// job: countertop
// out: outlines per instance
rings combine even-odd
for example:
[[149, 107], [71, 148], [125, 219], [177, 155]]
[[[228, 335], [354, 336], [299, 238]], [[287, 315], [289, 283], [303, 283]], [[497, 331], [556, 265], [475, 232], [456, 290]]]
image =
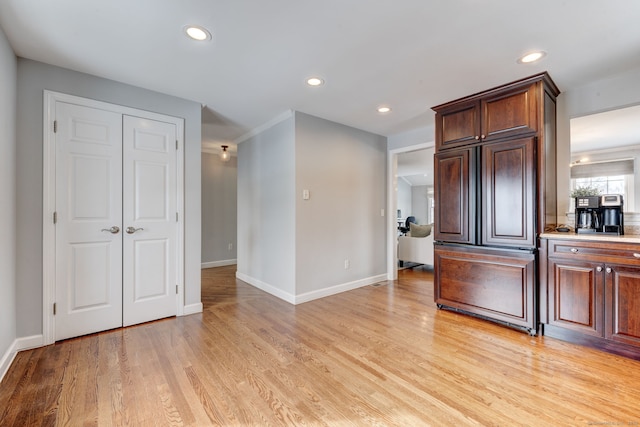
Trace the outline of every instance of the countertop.
[[607, 242], [640, 244], [640, 235], [635, 234], [633, 235], [616, 235], [595, 233], [589, 234], [578, 234], [572, 231], [568, 232], [547, 232], [540, 234], [540, 238], [551, 239], [568, 239], [572, 240], [595, 241]]

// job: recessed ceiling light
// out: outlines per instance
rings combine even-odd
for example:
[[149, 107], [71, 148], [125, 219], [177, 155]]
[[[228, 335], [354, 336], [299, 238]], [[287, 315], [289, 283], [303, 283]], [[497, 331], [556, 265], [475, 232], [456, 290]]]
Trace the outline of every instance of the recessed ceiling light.
[[183, 28], [184, 33], [190, 38], [194, 40], [201, 41], [211, 40], [212, 38], [211, 33], [205, 28], [200, 26], [194, 25], [188, 25]]
[[306, 80], [306, 83], [311, 86], [319, 86], [324, 84], [324, 80], [318, 77], [311, 77]]
[[391, 108], [387, 106], [381, 106], [377, 108], [377, 111], [380, 113], [387, 113], [391, 111]]
[[517, 63], [531, 63], [537, 61], [542, 58], [546, 55], [546, 52], [542, 51], [536, 51], [527, 54], [518, 59]]

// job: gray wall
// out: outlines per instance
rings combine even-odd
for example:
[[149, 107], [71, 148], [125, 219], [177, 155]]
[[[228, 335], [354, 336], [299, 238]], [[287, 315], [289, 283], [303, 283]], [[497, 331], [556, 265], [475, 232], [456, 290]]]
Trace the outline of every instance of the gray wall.
[[412, 211], [418, 222], [418, 224], [428, 224], [432, 222], [429, 217], [430, 216], [429, 209], [430, 204], [429, 191], [431, 189], [431, 197], [433, 197], [433, 188], [425, 185], [411, 186], [411, 193]]
[[264, 284], [263, 288], [273, 288], [283, 296], [293, 296], [295, 292], [295, 264], [296, 260], [295, 243], [295, 162], [294, 117], [292, 116], [238, 145], [238, 232], [237, 273]]
[[16, 338], [16, 232], [17, 227], [16, 208], [16, 183], [15, 179], [16, 169], [15, 163], [16, 155], [16, 102], [17, 60], [1, 28], [0, 29], [0, 225], [0, 290], [0, 362]]
[[[298, 112], [295, 115], [296, 152], [295, 225], [296, 247], [296, 296], [330, 287], [365, 279], [386, 273], [386, 217], [381, 216], [381, 210], [386, 208], [386, 137], [370, 133]], [[310, 200], [302, 200], [303, 189], [309, 189]], [[345, 259], [350, 259], [350, 268], [344, 269]]]
[[401, 178], [398, 178], [397, 183], [397, 209], [401, 209], [401, 214], [403, 219], [413, 215], [412, 210], [412, 196], [411, 185], [407, 182]]
[[17, 230], [19, 238], [17, 244], [17, 336], [23, 337], [42, 333], [42, 214], [43, 116], [43, 90], [50, 90], [158, 113], [185, 118], [185, 305], [200, 304], [200, 295], [201, 175], [201, 106], [197, 103], [105, 79], [25, 59], [19, 57], [18, 64], [17, 132]]
[[[228, 162], [223, 162], [217, 153], [202, 152], [202, 260], [203, 264], [211, 263], [215, 265], [222, 265], [235, 263], [237, 256], [237, 157], [232, 156]], [[230, 251], [228, 245], [233, 245]]]
[[[238, 148], [238, 276], [292, 303], [323, 296], [340, 291], [386, 273], [385, 255], [386, 251], [385, 220], [380, 211], [386, 207], [386, 138], [295, 111], [292, 116], [240, 144]], [[303, 200], [303, 190], [310, 190], [310, 200]], [[343, 263], [348, 258], [351, 266], [346, 270]]]

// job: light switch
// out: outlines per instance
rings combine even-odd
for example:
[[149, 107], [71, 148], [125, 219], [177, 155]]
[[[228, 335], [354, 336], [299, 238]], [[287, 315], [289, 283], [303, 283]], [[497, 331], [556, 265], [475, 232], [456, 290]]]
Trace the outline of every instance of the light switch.
[[308, 189], [304, 189], [303, 192], [303, 200], [309, 200], [310, 198], [310, 193]]

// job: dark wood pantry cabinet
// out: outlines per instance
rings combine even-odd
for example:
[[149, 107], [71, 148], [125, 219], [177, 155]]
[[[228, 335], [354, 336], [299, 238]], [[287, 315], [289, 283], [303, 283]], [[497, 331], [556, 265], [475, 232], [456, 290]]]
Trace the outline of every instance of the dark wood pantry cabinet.
[[559, 91], [546, 72], [435, 107], [436, 117], [435, 193], [435, 300], [439, 307], [455, 309], [523, 328], [535, 335], [538, 326], [536, 297], [538, 274], [537, 248], [538, 236], [547, 228], [554, 228], [556, 224], [555, 100]]

